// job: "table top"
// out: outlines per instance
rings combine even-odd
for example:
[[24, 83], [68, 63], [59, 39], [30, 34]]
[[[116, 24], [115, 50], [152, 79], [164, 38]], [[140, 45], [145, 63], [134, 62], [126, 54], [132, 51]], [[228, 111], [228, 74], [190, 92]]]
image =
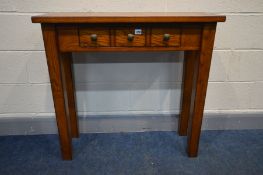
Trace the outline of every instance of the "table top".
[[138, 22], [149, 23], [154, 23], [159, 22], [157, 23], [174, 22], [224, 22], [227, 18], [223, 15], [218, 15], [211, 13], [189, 12], [62, 12], [58, 13], [49, 13], [32, 17], [32, 22], [35, 23], [134, 23]]

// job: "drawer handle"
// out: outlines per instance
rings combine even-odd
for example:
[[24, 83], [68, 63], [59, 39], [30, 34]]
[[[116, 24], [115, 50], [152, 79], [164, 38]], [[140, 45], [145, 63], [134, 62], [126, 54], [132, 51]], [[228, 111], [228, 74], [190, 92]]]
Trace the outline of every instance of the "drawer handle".
[[132, 34], [128, 34], [128, 39], [127, 37], [128, 41], [133, 41], [134, 39], [134, 35]]
[[97, 41], [97, 34], [92, 34], [90, 35], [91, 41], [95, 41], [93, 42]]
[[163, 41], [169, 41], [170, 39], [170, 34], [164, 34], [163, 37]]

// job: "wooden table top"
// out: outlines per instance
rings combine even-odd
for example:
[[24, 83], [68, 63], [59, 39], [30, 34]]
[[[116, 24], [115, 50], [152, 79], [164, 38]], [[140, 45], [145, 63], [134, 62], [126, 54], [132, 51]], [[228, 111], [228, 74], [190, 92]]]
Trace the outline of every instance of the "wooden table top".
[[32, 17], [32, 22], [35, 23], [134, 23], [139, 22], [148, 23], [163, 22], [161, 23], [170, 22], [224, 22], [227, 18], [223, 15], [218, 15], [211, 13], [206, 13], [184, 12], [69, 12], [71, 13], [65, 12], [61, 12], [59, 13], [49, 13]]

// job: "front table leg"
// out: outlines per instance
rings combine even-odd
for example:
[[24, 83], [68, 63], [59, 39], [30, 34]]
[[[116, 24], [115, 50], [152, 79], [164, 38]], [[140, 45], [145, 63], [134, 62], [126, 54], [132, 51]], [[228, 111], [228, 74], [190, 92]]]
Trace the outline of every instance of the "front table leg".
[[201, 50], [200, 50], [195, 62], [195, 67], [193, 85], [192, 91], [191, 106], [188, 130], [188, 153], [189, 157], [196, 157], [198, 154], [198, 148], [201, 129], [205, 100], [208, 82], [210, 66], [211, 62], [215, 34], [216, 28], [216, 23], [210, 23], [204, 25], [202, 36]]
[[41, 25], [42, 29], [43, 37], [46, 53], [47, 61], [49, 72], [51, 85], [54, 104], [59, 135], [62, 155], [63, 160], [71, 160], [72, 158], [72, 150], [71, 135], [69, 126], [69, 122], [67, 118], [66, 101], [66, 97], [64, 94], [62, 76], [60, 54], [57, 45], [57, 39], [55, 25], [51, 24], [43, 24]]

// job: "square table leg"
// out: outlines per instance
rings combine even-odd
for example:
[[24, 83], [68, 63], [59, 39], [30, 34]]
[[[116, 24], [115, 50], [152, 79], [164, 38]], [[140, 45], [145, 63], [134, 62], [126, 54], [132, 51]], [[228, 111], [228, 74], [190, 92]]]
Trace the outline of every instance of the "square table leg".
[[184, 56], [184, 67], [183, 80], [183, 84], [182, 89], [183, 87], [182, 100], [182, 108], [181, 113], [179, 118], [178, 127], [178, 134], [181, 136], [185, 136], [187, 135], [188, 123], [190, 113], [191, 103], [192, 94], [193, 84], [193, 79], [195, 66], [196, 58], [198, 54], [196, 51], [185, 51]]
[[72, 72], [72, 53], [62, 53], [60, 57], [62, 65], [63, 81], [63, 85], [65, 86], [67, 99], [67, 104], [70, 124], [71, 136], [74, 138], [78, 138], [79, 136], [78, 123], [76, 111], [75, 94], [75, 90], [73, 77]]
[[68, 117], [67, 110], [66, 99], [66, 95], [64, 94], [65, 90], [65, 87], [63, 87], [62, 73], [61, 66], [60, 54], [57, 46], [57, 42], [56, 29], [54, 24], [42, 24], [42, 29], [43, 37], [46, 53], [47, 62], [49, 71], [51, 85], [54, 104], [59, 135], [60, 141], [61, 150], [62, 154], [62, 158], [65, 160], [71, 160], [72, 158], [72, 149], [71, 136]]
[[201, 48], [196, 58], [195, 64], [193, 84], [192, 88], [191, 97], [190, 111], [188, 127], [188, 153], [189, 157], [196, 157], [198, 154], [198, 148], [202, 122], [205, 103], [205, 100], [208, 82], [210, 68], [213, 48], [216, 28], [216, 23], [208, 23], [204, 25], [202, 35]]

